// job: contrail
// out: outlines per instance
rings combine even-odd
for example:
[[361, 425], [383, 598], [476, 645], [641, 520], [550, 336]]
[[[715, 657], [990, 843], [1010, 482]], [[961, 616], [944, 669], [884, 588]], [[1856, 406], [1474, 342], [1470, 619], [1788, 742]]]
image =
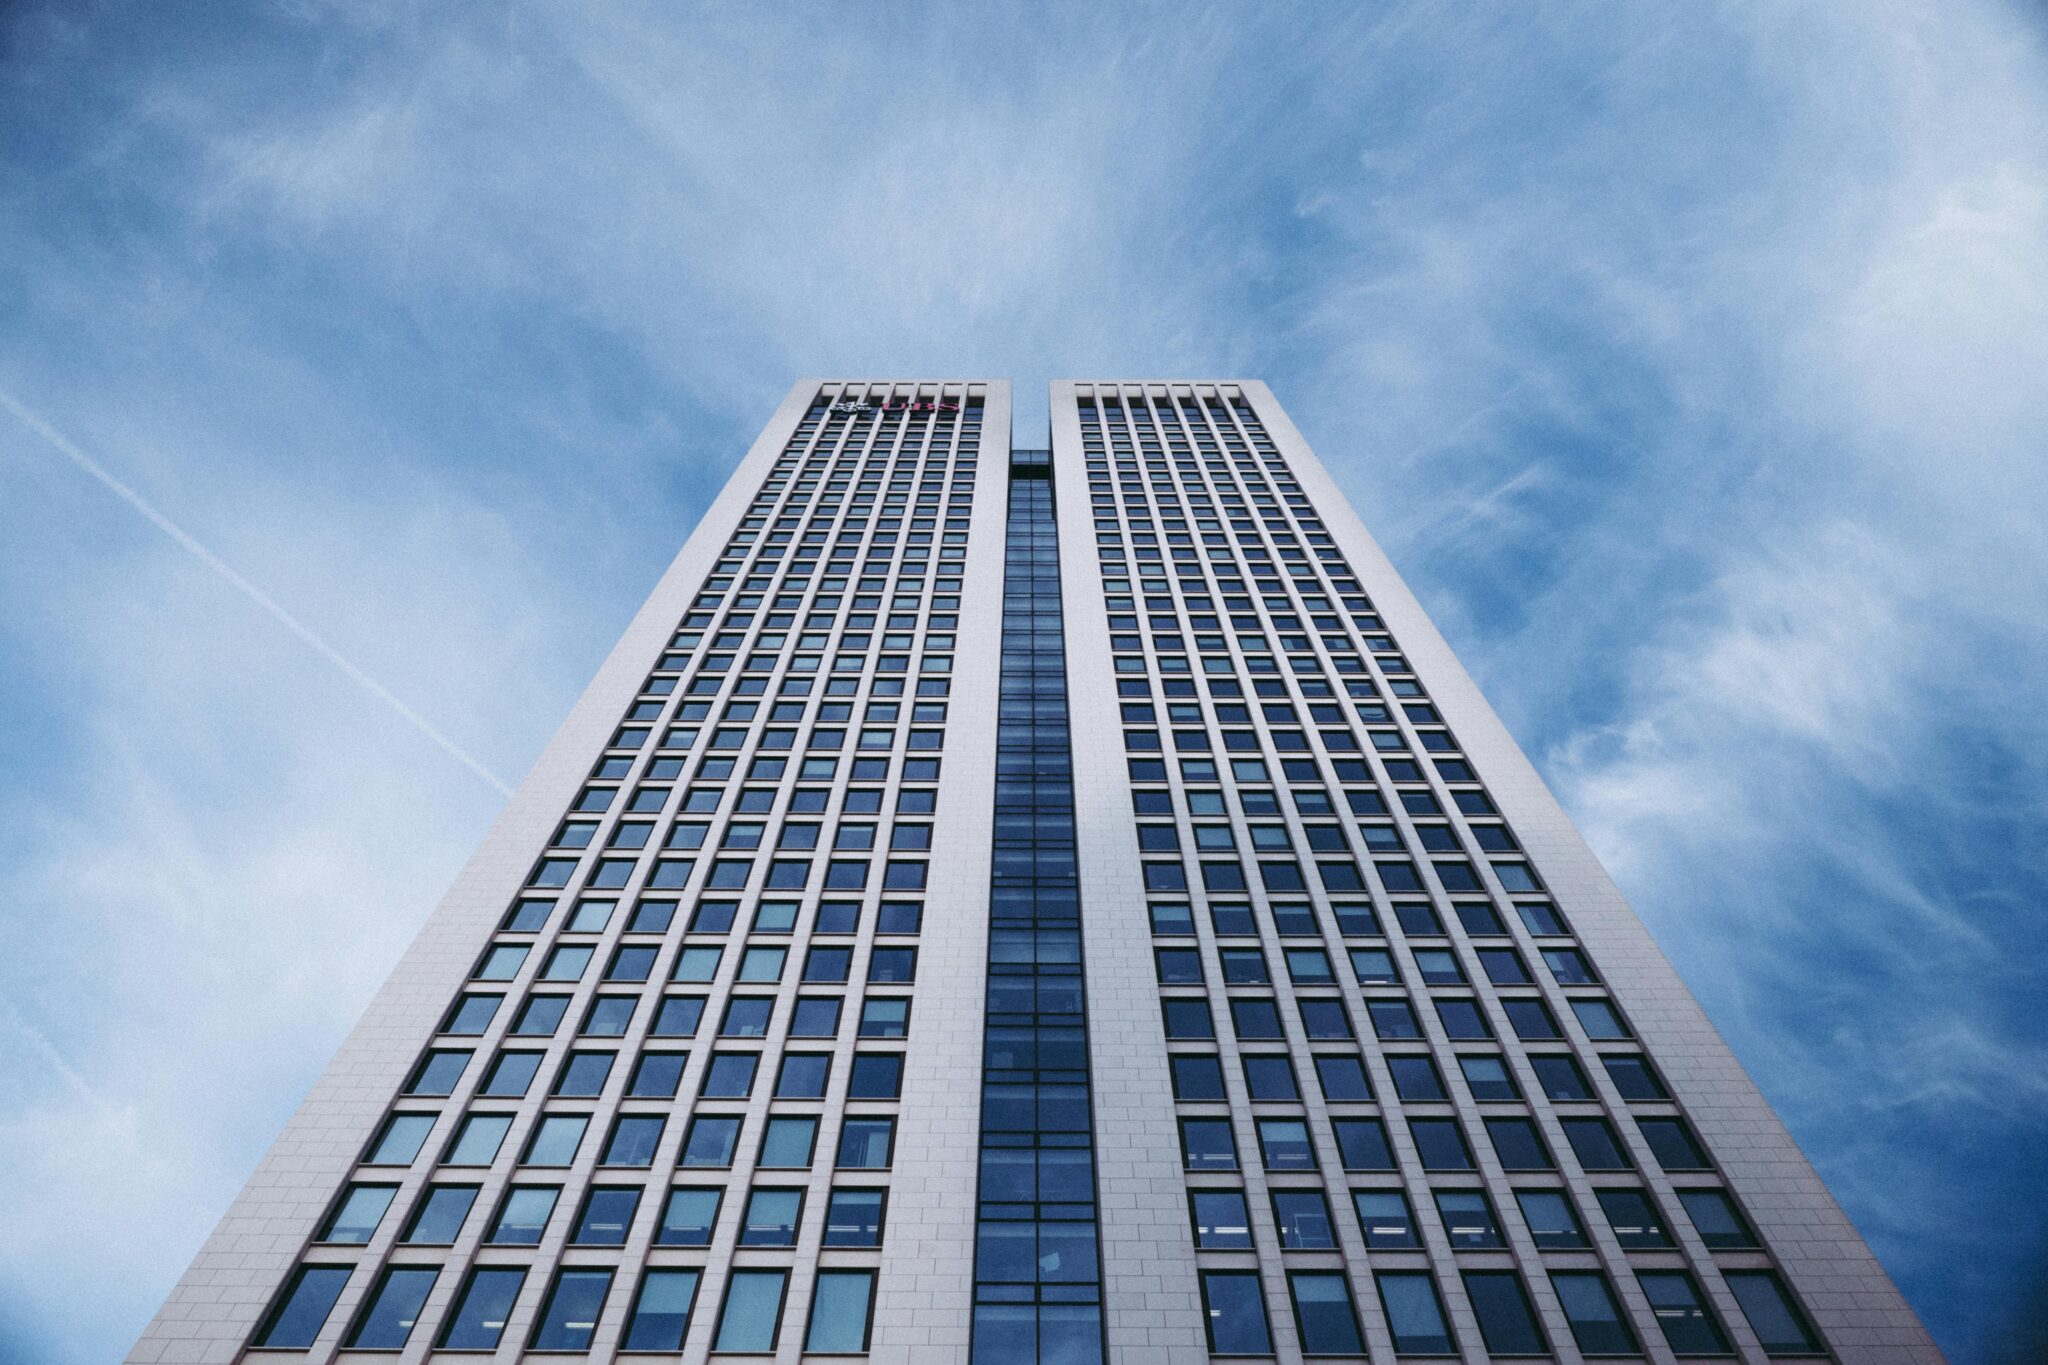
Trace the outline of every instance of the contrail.
[[0, 403], [34, 433], [242, 593], [341, 672], [388, 705], [427, 738], [502, 795], [511, 796], [511, 787], [260, 589], [156, 509], [137, 492], [117, 479], [75, 444], [7, 392], [0, 389]]

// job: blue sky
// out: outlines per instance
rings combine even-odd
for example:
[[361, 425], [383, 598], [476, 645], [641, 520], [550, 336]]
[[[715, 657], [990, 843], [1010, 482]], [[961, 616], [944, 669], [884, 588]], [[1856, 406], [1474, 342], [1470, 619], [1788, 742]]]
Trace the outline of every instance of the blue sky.
[[[481, 834], [501, 796], [427, 731], [509, 782], [521, 775], [790, 380], [800, 373], [1004, 375], [1019, 382], [1022, 433], [1040, 430], [1051, 376], [1250, 375], [1272, 383], [1954, 1361], [2044, 1359], [2048, 958], [2043, 958], [2048, 645], [2048, 58], [2039, 8], [1979, 1], [1826, 3], [912, 8], [29, 4], [0, 13], [0, 1175], [0, 1357], [85, 1365], [124, 1351]], [[297, 632], [61, 450], [79, 451], [299, 623]]]

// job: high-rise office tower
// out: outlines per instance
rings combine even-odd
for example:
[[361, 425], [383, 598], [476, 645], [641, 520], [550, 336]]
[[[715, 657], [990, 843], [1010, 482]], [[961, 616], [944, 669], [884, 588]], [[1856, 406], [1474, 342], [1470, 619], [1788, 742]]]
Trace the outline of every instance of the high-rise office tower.
[[1891, 1365], [1940, 1355], [1265, 387], [1253, 382], [1058, 383], [1049, 449], [1012, 449], [1005, 382], [803, 382], [791, 392], [394, 974], [135, 1349], [134, 1361], [514, 1359], [545, 1353], [820, 1356], [951, 1365], [1164, 1365], [1221, 1357], [1819, 1357]]

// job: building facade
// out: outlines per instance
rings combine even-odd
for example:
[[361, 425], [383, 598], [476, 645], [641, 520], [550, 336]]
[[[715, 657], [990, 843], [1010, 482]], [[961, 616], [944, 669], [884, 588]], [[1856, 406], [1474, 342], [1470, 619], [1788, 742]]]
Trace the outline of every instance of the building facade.
[[134, 1362], [751, 1357], [1013, 1365], [1348, 1357], [1940, 1360], [1927, 1335], [1262, 383], [1056, 383], [1050, 449], [1013, 449], [1004, 381], [802, 381], [792, 390], [393, 975], [136, 1347]]

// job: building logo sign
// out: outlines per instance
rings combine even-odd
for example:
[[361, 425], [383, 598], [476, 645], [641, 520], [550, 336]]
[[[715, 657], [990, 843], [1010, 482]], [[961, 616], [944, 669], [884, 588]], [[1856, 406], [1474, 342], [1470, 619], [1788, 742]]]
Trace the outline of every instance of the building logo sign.
[[958, 412], [959, 403], [948, 401], [898, 399], [872, 403], [865, 401], [842, 401], [831, 403], [829, 410], [835, 412], [862, 413], [877, 411], [888, 412]]

